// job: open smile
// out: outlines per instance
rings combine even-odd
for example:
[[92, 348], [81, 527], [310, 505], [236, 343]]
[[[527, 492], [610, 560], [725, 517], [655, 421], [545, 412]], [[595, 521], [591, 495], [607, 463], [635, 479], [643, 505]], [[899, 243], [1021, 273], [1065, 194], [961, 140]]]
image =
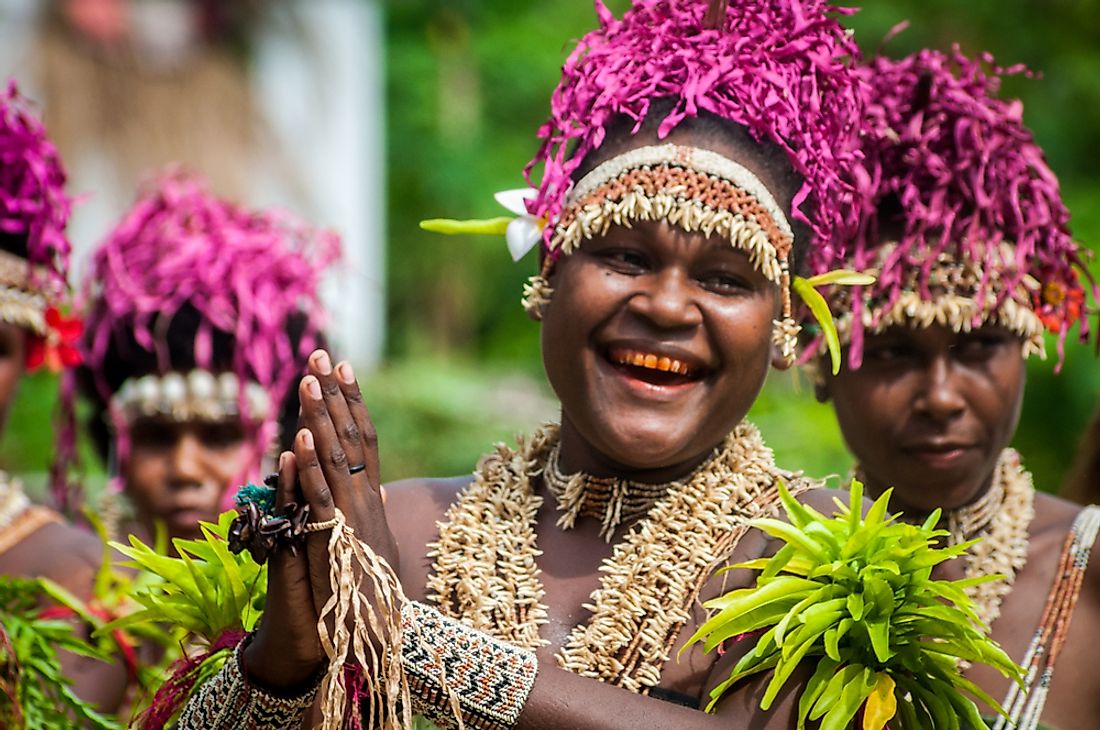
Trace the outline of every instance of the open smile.
[[662, 389], [676, 389], [698, 383], [706, 376], [709, 368], [697, 358], [685, 353], [666, 350], [623, 346], [612, 346], [605, 353], [606, 360], [621, 374], [641, 385]]

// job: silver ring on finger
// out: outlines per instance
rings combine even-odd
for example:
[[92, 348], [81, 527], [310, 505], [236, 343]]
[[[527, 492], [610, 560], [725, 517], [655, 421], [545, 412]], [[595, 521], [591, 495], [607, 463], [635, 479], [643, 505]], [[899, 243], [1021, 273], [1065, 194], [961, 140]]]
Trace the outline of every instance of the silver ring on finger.
[[350, 466], [348, 471], [350, 475], [354, 475], [361, 472], [365, 471], [366, 467], [365, 463], [359, 464]]

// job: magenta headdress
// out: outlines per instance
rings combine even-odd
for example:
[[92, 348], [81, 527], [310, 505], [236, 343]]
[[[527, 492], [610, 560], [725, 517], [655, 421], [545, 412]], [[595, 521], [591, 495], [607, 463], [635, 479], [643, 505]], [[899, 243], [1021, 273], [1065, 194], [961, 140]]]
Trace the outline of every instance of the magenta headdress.
[[[601, 27], [583, 37], [564, 65], [562, 79], [552, 96], [550, 120], [537, 132], [544, 144], [524, 171], [531, 183], [534, 167], [544, 165], [537, 196], [528, 206], [530, 214], [552, 222], [559, 219], [574, 174], [588, 153], [602, 144], [608, 126], [621, 115], [636, 121], [632, 133], [639, 130], [655, 100], [674, 99], [676, 104], [660, 124], [659, 135], [662, 139], [684, 119], [705, 111], [746, 128], [758, 140], [771, 142], [783, 149], [804, 183], [793, 201], [791, 214], [812, 226], [820, 255], [829, 255], [836, 232], [848, 230], [856, 223], [850, 204], [852, 189], [841, 173], [859, 156], [855, 137], [859, 109], [858, 86], [849, 61], [858, 57], [858, 49], [831, 14], [848, 13], [820, 0], [745, 0], [728, 5], [697, 0], [638, 0], [618, 21], [600, 0], [594, 0]], [[554, 230], [548, 225], [543, 239], [549, 253]]]
[[34, 266], [36, 275], [46, 278], [41, 284], [53, 291], [65, 291], [71, 248], [65, 230], [72, 208], [72, 199], [65, 192], [66, 175], [56, 148], [47, 136], [45, 128], [30, 111], [27, 102], [19, 93], [13, 78], [0, 98], [0, 232], [26, 237], [27, 259]]
[[[516, 260], [541, 241], [544, 256], [540, 273], [530, 279], [524, 294], [524, 307], [537, 319], [552, 297], [549, 275], [557, 259], [612, 226], [660, 218], [688, 230], [726, 238], [778, 287], [782, 298], [782, 319], [775, 321], [775, 341], [788, 361], [793, 360], [799, 326], [792, 317], [791, 290], [803, 294], [814, 285], [793, 278], [790, 256], [795, 238], [788, 216], [807, 224], [812, 232], [807, 259], [829, 261], [841, 252], [834, 248], [849, 241], [859, 222], [858, 186], [844, 176], [861, 160], [858, 139], [863, 94], [853, 65], [859, 51], [834, 16], [852, 11], [834, 8], [822, 0], [744, 0], [731, 4], [721, 0], [636, 0], [620, 20], [599, 0], [593, 1], [601, 26], [583, 37], [564, 65], [561, 81], [552, 96], [550, 120], [537, 132], [543, 144], [523, 173], [534, 189], [501, 193], [496, 199], [520, 217], [479, 221], [427, 220], [421, 227], [443, 233], [504, 233]], [[803, 182], [785, 211], [754, 173], [737, 162], [707, 149], [669, 143], [635, 148], [598, 164], [577, 181], [576, 174], [589, 154], [601, 146], [611, 125], [633, 120], [632, 134], [637, 134], [653, 110], [661, 109], [657, 137], [663, 141], [683, 120], [708, 114], [744, 128], [754, 140], [779, 147]]]
[[[199, 179], [170, 171], [149, 188], [95, 252], [81, 296], [89, 309], [83, 356], [91, 384], [106, 407], [114, 433], [115, 457], [121, 465], [129, 455], [128, 423], [136, 416], [154, 414], [180, 419], [239, 416], [248, 428], [252, 447], [249, 469], [258, 469], [263, 455], [276, 439], [279, 407], [303, 371], [305, 358], [316, 347], [326, 316], [318, 295], [322, 272], [339, 257], [340, 241], [333, 232], [317, 231], [284, 212], [250, 210], [213, 196]], [[192, 369], [181, 373], [171, 357], [166, 335], [176, 316], [195, 318]], [[111, 352], [120, 343], [133, 343], [150, 365], [118, 384], [117, 359], [127, 355]], [[215, 344], [230, 340], [232, 353], [215, 361]], [[288, 328], [292, 320], [300, 320], [301, 335], [292, 339]]]
[[989, 54], [970, 59], [954, 48], [948, 53], [927, 49], [899, 60], [877, 57], [862, 70], [868, 82], [865, 140], [866, 173], [870, 189], [861, 230], [851, 255], [818, 266], [849, 266], [878, 275], [877, 282], [866, 290], [838, 294], [840, 333], [850, 341], [849, 362], [859, 367], [864, 331], [878, 332], [892, 325], [926, 326], [938, 322], [961, 332], [988, 322], [1007, 327], [1025, 339], [1025, 352], [1043, 353], [1043, 330], [1057, 332], [1059, 355], [1070, 328], [1077, 324], [1082, 341], [1089, 338], [1082, 275], [1088, 276], [1068, 227], [1070, 214], [1062, 200], [1058, 182], [1022, 118], [1022, 103], [996, 97], [1003, 75], [1027, 72], [1022, 66], [999, 68]]
[[28, 102], [20, 95], [14, 79], [0, 95], [0, 234], [18, 240], [14, 250], [0, 250], [0, 319], [26, 328], [38, 336], [28, 342], [27, 364], [32, 370], [46, 361], [56, 368], [63, 364], [72, 364], [74, 351], [65, 340], [77, 336], [80, 326], [64, 319], [56, 308], [68, 290], [67, 278], [71, 249], [65, 230], [74, 202], [65, 192], [66, 175], [55, 147], [42, 124], [30, 111]]

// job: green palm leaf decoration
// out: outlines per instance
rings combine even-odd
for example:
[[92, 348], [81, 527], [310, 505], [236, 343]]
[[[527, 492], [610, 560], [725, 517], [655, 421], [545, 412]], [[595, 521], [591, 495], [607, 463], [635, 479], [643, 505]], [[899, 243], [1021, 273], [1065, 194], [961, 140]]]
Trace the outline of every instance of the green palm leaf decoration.
[[192, 690], [218, 671], [231, 656], [240, 638], [254, 628], [262, 613], [266, 599], [267, 565], [257, 565], [246, 553], [236, 554], [229, 551], [227, 541], [229, 527], [237, 513], [231, 510], [222, 514], [217, 524], [199, 523], [204, 538], [196, 540], [174, 539], [173, 544], [180, 557], [170, 557], [130, 535], [130, 545], [111, 543], [114, 548], [131, 560], [125, 564], [154, 577], [133, 596], [140, 608], [103, 626], [97, 633], [119, 630], [140, 630], [153, 626], [171, 626], [179, 646], [190, 647], [169, 669], [167, 678], [135, 723], [137, 728], [158, 728], [166, 726], [185, 704]]
[[[985, 663], [1018, 682], [1022, 671], [984, 632], [963, 587], [1001, 575], [968, 581], [937, 581], [930, 576], [934, 566], [963, 554], [975, 541], [949, 547], [935, 547], [946, 531], [933, 529], [939, 519], [938, 509], [920, 526], [902, 523], [887, 514], [888, 490], [863, 515], [837, 500], [838, 511], [831, 519], [797, 501], [780, 485], [782, 502], [790, 522], [763, 518], [750, 523], [786, 544], [775, 555], [735, 566], [760, 571], [755, 588], [736, 590], [705, 604], [715, 613], [689, 640], [713, 651], [728, 639], [759, 632], [755, 646], [737, 662], [727, 679], [712, 691], [708, 711], [738, 681], [766, 670], [773, 672], [760, 705], [766, 711], [798, 665], [817, 662], [798, 703], [798, 729], [802, 730], [808, 721], [818, 722], [821, 730], [846, 730], [862, 715], [862, 730], [927, 730], [985, 728], [972, 697], [1002, 713], [999, 704], [961, 674], [958, 662]], [[852, 481], [851, 504], [862, 504], [862, 483]]]
[[100, 714], [74, 694], [70, 681], [61, 672], [58, 652], [64, 651], [109, 662], [111, 656], [78, 635], [71, 624], [65, 621], [41, 619], [39, 600], [50, 593], [40, 580], [29, 580], [3, 576], [0, 580], [0, 727], [15, 729], [31, 728], [116, 730], [122, 726], [110, 718]]

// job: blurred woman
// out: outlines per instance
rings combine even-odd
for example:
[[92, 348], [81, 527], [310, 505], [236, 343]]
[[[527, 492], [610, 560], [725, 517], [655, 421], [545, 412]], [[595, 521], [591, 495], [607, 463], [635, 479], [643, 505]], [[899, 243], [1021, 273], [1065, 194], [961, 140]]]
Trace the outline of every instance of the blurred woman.
[[228, 503], [227, 490], [258, 474], [260, 466], [295, 422], [299, 405], [292, 384], [302, 375], [306, 356], [319, 344], [325, 315], [318, 296], [321, 274], [339, 255], [339, 239], [280, 212], [251, 210], [213, 196], [199, 179], [174, 172], [166, 174], [149, 187], [95, 253], [83, 290], [87, 316], [79, 383], [93, 407], [88, 427], [112, 474], [112, 491], [123, 494], [138, 528], [148, 538], [162, 524], [169, 538], [199, 536], [199, 520], [213, 521]]
[[1004, 697], [1010, 727], [1033, 728], [1039, 720], [1061, 728], [1092, 727], [1100, 715], [1100, 677], [1093, 669], [1093, 645], [1100, 637], [1100, 568], [1085, 569], [1100, 522], [1100, 508], [1081, 507], [1035, 490], [1019, 455], [1009, 447], [1019, 420], [1029, 354], [1045, 355], [1044, 330], [1055, 332], [1061, 343], [1074, 325], [1087, 337], [1081, 260], [1067, 228], [1069, 213], [1060, 196], [1057, 180], [1022, 120], [1021, 104], [996, 97], [1002, 71], [988, 59], [926, 50], [898, 61], [878, 57], [865, 69], [870, 91], [865, 147], [867, 179], [875, 185], [862, 236], [852, 254], [825, 266], [853, 268], [877, 275], [877, 283], [865, 291], [843, 292], [834, 297], [842, 339], [848, 347], [844, 366], [836, 376], [824, 374], [818, 387], [819, 400], [832, 400], [846, 442], [858, 462], [857, 474], [873, 495], [893, 487], [892, 505], [915, 521], [940, 508], [952, 543], [982, 538], [950, 572], [976, 581], [968, 590], [996, 640], [1029, 671], [1022, 690], [986, 668], [974, 668], [969, 676], [995, 698]]
[[[62, 317], [59, 308], [66, 296], [70, 245], [65, 233], [72, 202], [64, 189], [66, 176], [55, 147], [12, 81], [0, 95], [0, 426], [2, 430], [24, 372], [46, 365], [55, 370], [74, 363], [79, 325]], [[48, 577], [85, 602], [92, 597], [94, 579], [102, 558], [102, 546], [93, 534], [70, 525], [55, 511], [30, 503], [19, 480], [0, 471], [0, 575], [29, 578]], [[126, 682], [125, 668], [64, 653], [61, 672], [73, 681], [77, 696], [104, 711], [113, 711], [120, 705]]]

